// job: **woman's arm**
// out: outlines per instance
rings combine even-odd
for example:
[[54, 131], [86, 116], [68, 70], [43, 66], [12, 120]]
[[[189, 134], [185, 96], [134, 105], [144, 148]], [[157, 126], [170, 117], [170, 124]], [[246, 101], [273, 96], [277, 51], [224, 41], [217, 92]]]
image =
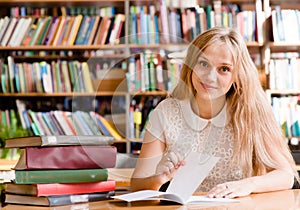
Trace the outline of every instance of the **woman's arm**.
[[146, 190], [144, 189], [158, 190], [161, 186], [172, 178], [175, 172], [181, 163], [178, 157], [174, 153], [170, 152], [166, 152], [166, 147], [165, 143], [161, 140], [155, 137], [148, 131], [146, 131], [145, 134], [140, 154], [133, 174], [131, 178], [131, 191]]
[[292, 170], [288, 169], [280, 169], [282, 170], [277, 169], [260, 176], [255, 176], [236, 181], [227, 182], [216, 186], [206, 194], [210, 197], [226, 197], [231, 198], [240, 196], [244, 196], [248, 195], [252, 193], [257, 193], [273, 191], [280, 190], [284, 190], [292, 188], [294, 181], [294, 176]]
[[149, 131], [146, 130], [143, 142], [138, 160], [135, 169], [131, 178], [131, 190], [134, 191], [146, 189], [158, 190], [161, 184], [163, 184], [163, 180], [161, 180], [159, 176], [155, 176], [156, 165], [157, 165], [159, 160], [161, 159], [162, 155], [165, 150], [165, 144], [160, 140], [151, 135]]

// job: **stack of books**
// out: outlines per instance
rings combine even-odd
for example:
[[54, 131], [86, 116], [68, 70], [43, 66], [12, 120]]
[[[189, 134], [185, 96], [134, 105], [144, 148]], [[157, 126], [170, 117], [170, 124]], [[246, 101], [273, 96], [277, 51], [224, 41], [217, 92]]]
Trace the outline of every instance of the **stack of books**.
[[6, 140], [6, 148], [21, 148], [21, 155], [17, 163], [14, 168], [15, 172], [15, 176], [11, 183], [6, 183], [5, 198], [5, 203], [30, 205], [49, 206], [56, 206], [104, 200], [115, 194], [116, 184], [115, 180], [108, 180], [108, 168], [115, 168], [117, 151], [116, 147], [112, 146], [113, 138], [105, 136], [33, 136], [29, 137], [12, 138]]

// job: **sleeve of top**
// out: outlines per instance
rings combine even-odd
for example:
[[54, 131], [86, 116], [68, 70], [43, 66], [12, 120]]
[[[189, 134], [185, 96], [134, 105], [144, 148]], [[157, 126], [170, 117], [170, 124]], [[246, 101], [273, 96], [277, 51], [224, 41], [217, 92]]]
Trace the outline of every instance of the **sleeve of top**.
[[164, 141], [164, 129], [166, 124], [163, 109], [163, 102], [162, 102], [150, 113], [149, 118], [149, 120], [147, 124], [146, 129], [155, 137], [163, 141]]

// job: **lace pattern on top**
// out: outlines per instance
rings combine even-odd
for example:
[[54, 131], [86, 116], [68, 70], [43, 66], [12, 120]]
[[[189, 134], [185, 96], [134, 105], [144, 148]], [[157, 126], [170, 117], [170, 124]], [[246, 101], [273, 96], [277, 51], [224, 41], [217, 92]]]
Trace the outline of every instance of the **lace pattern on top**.
[[[195, 115], [190, 106], [189, 101], [178, 101], [180, 100], [170, 98], [165, 100], [157, 106], [159, 113], [150, 118], [150, 123], [164, 123], [164, 125], [157, 125], [154, 127], [162, 129], [161, 133], [163, 133], [164, 139], [161, 140], [166, 143], [168, 150], [169, 150], [179, 154], [185, 158], [191, 150], [199, 152], [201, 154], [208, 154], [220, 157], [219, 161], [202, 183], [198, 187], [197, 191], [208, 191], [213, 187], [218, 184], [228, 181], [238, 180], [242, 178], [242, 172], [240, 168], [232, 164], [233, 148], [233, 130], [231, 125], [227, 123], [221, 126], [211, 120], [202, 119], [198, 116], [196, 116], [200, 121], [191, 120], [186, 117]], [[147, 129], [152, 133], [151, 129], [155, 129], [150, 126]], [[160, 119], [152, 119], [156, 117], [160, 115]], [[196, 123], [200, 125], [195, 125]]]

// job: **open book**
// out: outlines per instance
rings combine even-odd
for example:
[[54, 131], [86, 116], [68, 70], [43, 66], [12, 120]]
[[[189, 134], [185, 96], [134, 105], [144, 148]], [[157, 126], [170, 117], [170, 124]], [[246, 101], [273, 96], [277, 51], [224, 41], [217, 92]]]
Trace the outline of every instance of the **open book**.
[[158, 191], [152, 190], [144, 190], [140, 191], [124, 194], [123, 195], [113, 196], [113, 198], [123, 200], [129, 202], [145, 200], [165, 200], [175, 202], [181, 204], [190, 204], [202, 202], [220, 202], [224, 203], [235, 202], [239, 202], [239, 201], [235, 199], [223, 198], [210, 198], [206, 196], [202, 195], [203, 196], [190, 196], [187, 200], [183, 200], [179, 195], [172, 193]]
[[238, 202], [238, 200], [225, 198], [209, 198], [206, 196], [192, 196], [195, 191], [219, 160], [219, 157], [215, 157], [207, 154], [200, 154], [196, 152], [191, 152], [185, 160], [185, 165], [180, 167], [176, 173], [170, 183], [166, 192], [157, 191], [151, 190], [144, 190], [121, 195], [112, 197], [129, 202], [143, 200], [166, 200], [176, 202], [182, 204], [192, 203], [199, 202]]

